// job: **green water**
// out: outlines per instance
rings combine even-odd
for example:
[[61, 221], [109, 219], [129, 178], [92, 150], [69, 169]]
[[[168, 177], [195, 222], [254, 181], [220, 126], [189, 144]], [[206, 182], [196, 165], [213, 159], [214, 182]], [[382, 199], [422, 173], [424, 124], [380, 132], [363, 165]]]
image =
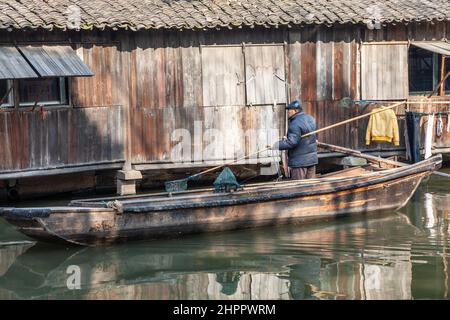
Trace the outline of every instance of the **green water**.
[[[125, 245], [94, 248], [73, 248], [24, 242], [28, 239], [18, 233], [4, 222], [0, 220], [0, 242], [20, 242], [0, 245], [0, 299], [447, 299], [449, 295], [449, 246], [450, 179], [434, 177], [423, 185], [407, 206], [398, 212], [379, 213], [357, 218], [348, 218], [305, 226], [290, 226], [186, 237], [182, 239], [134, 243]], [[69, 290], [67, 284], [69, 266], [77, 266], [80, 271], [80, 290]]]

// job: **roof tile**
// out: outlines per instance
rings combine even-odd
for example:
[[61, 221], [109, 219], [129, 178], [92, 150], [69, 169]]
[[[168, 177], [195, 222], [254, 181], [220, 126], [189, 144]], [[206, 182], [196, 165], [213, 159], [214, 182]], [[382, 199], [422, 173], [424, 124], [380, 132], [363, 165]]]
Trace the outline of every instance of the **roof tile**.
[[450, 21], [450, 0], [444, 0], [252, 0], [26, 0], [0, 0], [0, 29], [13, 28], [17, 29], [26, 28], [65, 29], [73, 26], [74, 21], [79, 21], [81, 29], [125, 28], [134, 30], [159, 28], [172, 29], [196, 29], [260, 25], [265, 26], [295, 24], [327, 24], [364, 23], [375, 20], [381, 23], [439, 20]]

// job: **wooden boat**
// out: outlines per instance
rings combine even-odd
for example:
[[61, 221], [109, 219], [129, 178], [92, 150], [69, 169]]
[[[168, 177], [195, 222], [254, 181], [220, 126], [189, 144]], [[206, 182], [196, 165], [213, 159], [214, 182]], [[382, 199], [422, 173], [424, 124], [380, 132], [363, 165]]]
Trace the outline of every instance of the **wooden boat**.
[[[302, 288], [312, 282], [320, 285], [320, 273], [338, 263], [346, 266], [345, 271], [350, 272], [349, 264], [372, 263], [370, 258], [360, 259], [358, 253], [371, 250], [370, 238], [361, 234], [361, 230], [377, 230], [381, 233], [385, 231], [400, 230], [408, 236], [417, 235], [417, 230], [404, 214], [381, 213], [373, 217], [357, 216], [340, 219], [338, 223], [328, 221], [305, 225], [301, 227], [291, 225], [272, 229], [269, 238], [265, 230], [240, 231], [195, 237], [178, 241], [141, 242], [131, 246], [94, 247], [72, 247], [65, 250], [38, 243], [21, 254], [14, 254], [14, 261], [10, 254], [0, 252], [0, 260], [8, 258], [9, 266], [4, 275], [0, 273], [0, 298], [2, 290], [8, 291], [14, 299], [48, 299], [50, 295], [54, 299], [74, 299], [73, 293], [65, 285], [69, 266], [78, 265], [82, 271], [81, 290], [77, 290], [77, 298], [90, 299], [219, 299], [227, 297], [215, 291], [211, 292], [208, 288], [224, 288], [213, 284], [220, 279], [230, 286], [233, 281], [237, 290], [242, 290], [243, 297], [249, 298], [258, 296], [262, 291], [275, 296], [278, 288], [284, 292], [290, 287]], [[395, 236], [386, 248], [377, 251], [388, 265], [391, 272], [396, 272], [395, 263], [407, 261], [409, 248]], [[247, 286], [236, 286], [240, 277], [253, 276], [252, 289], [256, 284], [262, 290], [249, 290]], [[356, 254], [341, 255], [327, 248], [334, 245], [342, 248], [348, 246], [348, 250]], [[394, 281], [390, 280], [389, 291], [402, 280]], [[295, 297], [305, 299], [304, 290], [300, 290]], [[360, 277], [360, 268], [354, 268], [354, 277]], [[291, 286], [273, 285], [287, 280]], [[271, 275], [271, 282], [263, 282], [268, 278], [262, 275]], [[359, 290], [359, 281], [355, 281], [355, 290]]]
[[178, 237], [185, 234], [228, 230], [294, 223], [302, 223], [322, 219], [332, 219], [342, 215], [359, 214], [385, 210], [397, 210], [406, 204], [422, 180], [441, 167], [442, 156], [438, 155], [418, 163], [394, 168], [383, 168], [371, 165], [350, 169], [309, 180], [270, 182], [247, 185], [241, 190], [228, 193], [217, 193], [212, 189], [194, 190], [171, 194], [161, 193], [146, 195], [73, 201], [66, 207], [28, 208], [0, 208], [0, 215], [17, 227], [19, 231], [35, 239], [46, 241], [60, 241], [80, 245], [97, 245], [131, 240], [154, 239], [164, 237]]

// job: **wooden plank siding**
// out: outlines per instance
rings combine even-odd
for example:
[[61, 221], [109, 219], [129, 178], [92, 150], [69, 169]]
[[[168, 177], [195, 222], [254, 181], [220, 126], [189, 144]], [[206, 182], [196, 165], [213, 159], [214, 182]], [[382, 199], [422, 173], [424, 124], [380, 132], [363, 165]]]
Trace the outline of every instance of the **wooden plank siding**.
[[272, 46], [245, 46], [245, 74], [247, 104], [253, 105], [284, 104], [287, 102], [285, 82], [286, 78], [285, 74], [284, 45], [274, 45]]
[[[381, 30], [368, 30], [363, 26], [338, 26], [331, 28], [320, 26], [286, 29], [267, 28], [193, 31], [165, 31], [161, 30], [141, 31], [54, 31], [0, 32], [1, 45], [55, 44], [71, 46], [94, 73], [93, 78], [71, 78], [71, 105], [46, 109], [46, 120], [41, 120], [38, 112], [33, 113], [22, 109], [0, 113], [0, 171], [24, 168], [39, 168], [57, 165], [69, 165], [95, 161], [112, 161], [129, 157], [134, 164], [153, 164], [195, 160], [214, 161], [220, 158], [232, 158], [238, 154], [249, 153], [270, 142], [266, 135], [277, 129], [281, 137], [285, 131], [284, 103], [299, 98], [304, 102], [306, 111], [314, 116], [319, 128], [367, 112], [367, 108], [342, 102], [344, 98], [356, 100], [361, 99], [361, 42], [380, 41], [399, 41], [448, 38], [450, 23], [439, 23], [425, 27], [412, 23], [408, 25], [387, 26]], [[324, 142], [348, 147], [364, 149], [365, 121], [361, 121], [319, 134], [319, 139]], [[238, 83], [246, 80], [246, 63], [264, 66], [263, 78], [281, 65], [286, 69], [278, 70], [280, 78], [287, 78], [287, 85], [253, 84], [246, 88]], [[221, 130], [224, 142], [211, 150], [205, 150], [211, 143], [211, 136], [204, 136], [208, 129]], [[185, 132], [191, 133], [188, 150], [179, 147]], [[395, 54], [383, 54], [384, 60], [396, 60]], [[126, 133], [127, 115], [130, 111], [130, 133]], [[399, 73], [390, 79], [397, 83], [403, 79]], [[251, 139], [245, 136], [249, 132], [258, 137]], [[370, 145], [370, 149], [378, 149], [380, 145]], [[382, 148], [397, 148], [389, 144]], [[378, 88], [375, 98], [386, 99], [378, 95]], [[372, 62], [376, 60], [376, 55], [371, 55]], [[378, 82], [378, 77], [370, 81]]]
[[244, 56], [242, 46], [218, 47], [213, 46], [211, 47], [204, 47], [201, 49], [202, 71], [203, 106], [241, 106], [245, 105], [245, 89], [249, 84], [245, 85], [246, 79], [244, 72]]
[[46, 110], [44, 119], [39, 112], [0, 112], [0, 171], [51, 168], [64, 165], [79, 165], [124, 159], [123, 148], [123, 130], [122, 123], [123, 111], [121, 107], [106, 107], [102, 108], [68, 109]]
[[393, 100], [406, 99], [408, 95], [408, 44], [369, 44], [361, 45], [361, 95], [362, 99], [373, 100]]

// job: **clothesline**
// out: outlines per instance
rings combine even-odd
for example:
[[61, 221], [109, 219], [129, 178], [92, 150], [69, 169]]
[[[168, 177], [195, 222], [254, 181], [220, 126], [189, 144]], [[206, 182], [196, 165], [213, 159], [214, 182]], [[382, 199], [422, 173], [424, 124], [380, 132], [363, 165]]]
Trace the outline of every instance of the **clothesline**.
[[418, 115], [422, 116], [431, 115], [446, 115], [450, 114], [450, 111], [446, 111], [432, 112], [419, 112], [411, 111], [407, 111], [405, 112], [410, 112], [415, 114]]
[[401, 101], [387, 100], [352, 100], [354, 104], [361, 105], [365, 105], [374, 103], [375, 104], [396, 103], [403, 102], [403, 104], [427, 104], [431, 105], [438, 104], [448, 104], [450, 107], [450, 101], [448, 100], [443, 101], [435, 100], [405, 100]]

